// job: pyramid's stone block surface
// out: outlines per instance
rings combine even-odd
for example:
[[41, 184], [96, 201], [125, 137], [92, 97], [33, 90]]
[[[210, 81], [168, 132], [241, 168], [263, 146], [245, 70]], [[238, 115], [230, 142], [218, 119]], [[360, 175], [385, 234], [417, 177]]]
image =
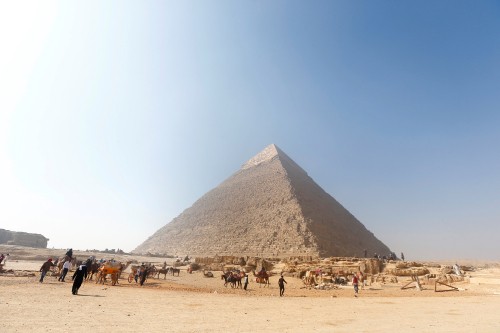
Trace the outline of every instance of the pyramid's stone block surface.
[[159, 230], [133, 251], [139, 253], [165, 253], [175, 255], [217, 255], [285, 256], [306, 255], [335, 256], [361, 256], [365, 248], [370, 253], [389, 253], [389, 248], [382, 243], [351, 214], [331, 196], [323, 190], [292, 160], [275, 145], [270, 145], [242, 166], [242, 168], [214, 189], [208, 192], [180, 215]]

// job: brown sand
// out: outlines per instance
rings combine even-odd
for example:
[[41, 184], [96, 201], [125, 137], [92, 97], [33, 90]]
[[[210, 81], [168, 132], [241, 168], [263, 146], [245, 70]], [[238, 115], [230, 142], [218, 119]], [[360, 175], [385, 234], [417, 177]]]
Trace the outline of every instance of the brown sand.
[[[271, 288], [262, 288], [251, 279], [248, 292], [223, 286], [219, 272], [214, 272], [215, 278], [205, 278], [201, 272], [188, 273], [183, 269], [179, 277], [170, 275], [163, 279], [149, 279], [143, 287], [127, 281], [125, 272], [117, 286], [95, 284], [94, 280], [84, 283], [77, 296], [71, 295], [71, 278], [64, 283], [58, 282], [55, 276], [47, 276], [43, 284], [38, 282], [42, 260], [10, 260], [4, 268], [12, 272], [0, 274], [0, 332], [24, 332], [38, 330], [57, 332], [65, 332], [84, 329], [93, 332], [257, 332], [402, 332], [500, 332], [500, 268], [496, 266], [471, 272], [471, 283], [457, 283], [458, 291], [436, 293], [433, 286], [424, 286], [424, 291], [401, 290], [402, 281], [397, 284], [374, 284], [360, 291], [359, 297], [355, 298], [351, 286], [333, 290], [312, 290], [303, 288], [302, 281], [287, 276], [285, 297], [279, 297], [277, 277], [271, 277]], [[160, 262], [164, 259], [148, 258]]]

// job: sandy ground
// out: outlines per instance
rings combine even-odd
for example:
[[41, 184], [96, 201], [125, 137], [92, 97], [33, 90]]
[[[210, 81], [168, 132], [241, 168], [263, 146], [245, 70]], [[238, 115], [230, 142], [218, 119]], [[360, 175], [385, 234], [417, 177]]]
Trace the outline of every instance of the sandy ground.
[[127, 281], [125, 272], [117, 286], [97, 284], [93, 281], [85, 282], [77, 296], [71, 294], [71, 279], [64, 283], [57, 281], [57, 277], [47, 276], [44, 283], [40, 283], [38, 270], [44, 260], [9, 260], [4, 268], [9, 272], [0, 275], [0, 332], [25, 332], [40, 329], [51, 332], [63, 332], [84, 329], [94, 332], [225, 332], [231, 331], [246, 332], [382, 332], [500, 332], [500, 268], [495, 266], [471, 272], [470, 283], [453, 284], [461, 290], [436, 293], [433, 286], [424, 286], [424, 291], [400, 290], [405, 281], [401, 281], [397, 284], [375, 284], [368, 286], [355, 298], [351, 286], [330, 290], [305, 289], [299, 279], [287, 278], [285, 297], [280, 297], [276, 277], [271, 277], [271, 287], [263, 288], [251, 280], [248, 291], [224, 287], [219, 272], [214, 272], [215, 278], [205, 278], [201, 272], [189, 274], [183, 269], [179, 277], [170, 275], [165, 278], [149, 279], [143, 287]]

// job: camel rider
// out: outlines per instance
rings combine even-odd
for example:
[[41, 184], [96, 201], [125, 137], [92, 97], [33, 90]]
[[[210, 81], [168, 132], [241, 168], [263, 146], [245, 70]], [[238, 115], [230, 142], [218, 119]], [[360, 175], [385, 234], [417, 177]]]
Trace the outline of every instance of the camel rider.
[[259, 277], [266, 277], [267, 274], [266, 273], [265, 267], [263, 265], [262, 267], [258, 274]]
[[65, 257], [66, 261], [70, 260], [68, 261], [72, 260], [73, 252], [71, 247], [66, 253], [65, 255], [66, 259]]

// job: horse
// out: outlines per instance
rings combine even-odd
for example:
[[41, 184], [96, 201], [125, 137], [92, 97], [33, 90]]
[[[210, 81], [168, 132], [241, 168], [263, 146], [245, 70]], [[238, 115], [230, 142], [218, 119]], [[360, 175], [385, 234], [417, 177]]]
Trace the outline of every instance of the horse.
[[160, 274], [164, 274], [164, 279], [166, 279], [166, 275], [169, 273], [170, 269], [170, 267], [166, 268], [162, 268], [157, 270], [158, 279], [160, 278]]
[[230, 283], [231, 287], [234, 288], [236, 287], [237, 279], [233, 274], [233, 273], [228, 271], [228, 272], [225, 273], [221, 275], [221, 279], [224, 279], [224, 286], [227, 287], [227, 284]]
[[148, 269], [148, 277], [154, 278], [154, 277], [156, 274], [158, 270], [155, 265], [151, 265]]
[[224, 286], [227, 287], [227, 284], [230, 283], [232, 288], [242, 288], [242, 286], [241, 279], [245, 276], [245, 272], [229, 272], [229, 271], [221, 275], [221, 279], [225, 280]]
[[170, 267], [169, 270], [172, 274], [173, 277], [176, 272], [178, 277], [180, 273], [180, 269], [178, 268]]

